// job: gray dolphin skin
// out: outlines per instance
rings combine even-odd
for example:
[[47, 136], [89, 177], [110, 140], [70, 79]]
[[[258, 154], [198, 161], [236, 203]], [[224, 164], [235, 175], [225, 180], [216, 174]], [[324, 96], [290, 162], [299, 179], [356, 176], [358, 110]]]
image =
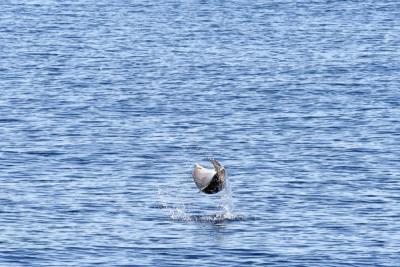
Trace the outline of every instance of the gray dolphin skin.
[[217, 193], [223, 189], [225, 185], [225, 170], [223, 166], [215, 159], [211, 159], [210, 161], [213, 165], [214, 169], [208, 169], [204, 167], [199, 164], [195, 164], [192, 176], [197, 187], [203, 192], [207, 194], [213, 194]]

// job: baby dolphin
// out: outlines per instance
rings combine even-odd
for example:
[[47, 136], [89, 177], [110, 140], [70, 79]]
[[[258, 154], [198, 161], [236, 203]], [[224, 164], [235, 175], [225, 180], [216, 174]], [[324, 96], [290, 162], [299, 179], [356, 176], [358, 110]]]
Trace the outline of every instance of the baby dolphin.
[[225, 169], [217, 160], [213, 159], [209, 161], [214, 165], [214, 170], [205, 168], [199, 164], [195, 164], [192, 176], [197, 187], [203, 192], [207, 194], [213, 194], [217, 193], [223, 189], [225, 185]]

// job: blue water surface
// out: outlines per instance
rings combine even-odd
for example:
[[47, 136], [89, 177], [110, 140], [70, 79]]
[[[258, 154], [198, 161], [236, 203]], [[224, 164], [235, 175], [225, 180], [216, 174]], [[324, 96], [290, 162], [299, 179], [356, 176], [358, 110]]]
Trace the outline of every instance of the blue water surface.
[[[212, 266], [400, 266], [400, 1], [288, 1], [223, 1], [150, 1], [98, 0], [57, 1], [47, 0], [17, 1], [5, 0], [0, 5], [0, 266]], [[195, 162], [207, 165], [206, 158], [217, 158], [227, 169], [232, 191], [211, 195], [200, 193], [190, 177]], [[234, 204], [227, 215], [229, 196]]]

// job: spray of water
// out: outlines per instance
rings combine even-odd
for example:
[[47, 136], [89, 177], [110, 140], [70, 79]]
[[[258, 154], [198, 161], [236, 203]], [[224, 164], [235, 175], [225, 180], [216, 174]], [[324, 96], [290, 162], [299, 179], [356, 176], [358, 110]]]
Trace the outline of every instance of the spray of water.
[[228, 176], [226, 176], [225, 187], [221, 192], [219, 199], [219, 203], [216, 204], [216, 209], [221, 211], [213, 215], [194, 215], [188, 210], [187, 205], [191, 206], [182, 199], [179, 198], [176, 194], [168, 193], [160, 188], [158, 188], [157, 196], [158, 200], [158, 207], [164, 209], [166, 213], [172, 220], [183, 221], [190, 221], [205, 222], [218, 223], [226, 221], [237, 221], [244, 220], [244, 217], [242, 215], [238, 215], [234, 213], [234, 208], [232, 195], [231, 186], [229, 182]]
[[222, 206], [223, 212], [223, 217], [227, 219], [231, 219], [234, 218], [233, 208], [234, 209], [233, 203], [231, 186], [230, 184], [228, 175], [226, 173], [225, 188], [221, 197]]

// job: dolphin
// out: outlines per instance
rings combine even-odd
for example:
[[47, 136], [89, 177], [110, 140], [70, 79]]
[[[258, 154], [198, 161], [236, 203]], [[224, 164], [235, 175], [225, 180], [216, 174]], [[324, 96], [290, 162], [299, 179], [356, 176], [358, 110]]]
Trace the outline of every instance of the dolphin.
[[223, 189], [225, 185], [225, 181], [226, 177], [225, 173], [225, 169], [216, 159], [211, 159], [210, 161], [213, 165], [215, 169], [208, 169], [204, 167], [199, 164], [195, 164], [195, 166], [192, 175], [195, 183], [198, 188], [203, 192], [207, 194], [213, 194], [217, 193]]

